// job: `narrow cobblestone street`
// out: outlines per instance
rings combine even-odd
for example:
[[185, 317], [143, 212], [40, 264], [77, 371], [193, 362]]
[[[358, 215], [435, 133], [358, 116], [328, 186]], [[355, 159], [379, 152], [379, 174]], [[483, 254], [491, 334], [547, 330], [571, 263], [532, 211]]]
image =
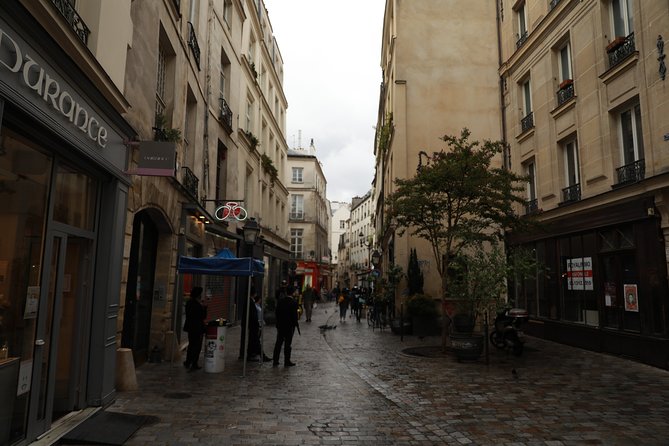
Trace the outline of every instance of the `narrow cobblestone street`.
[[[524, 356], [519, 359], [500, 351], [490, 351], [490, 362], [460, 363], [450, 354], [419, 357], [405, 353], [406, 348], [437, 345], [440, 339], [406, 336], [403, 342], [388, 330], [375, 330], [350, 318], [341, 325], [333, 304], [319, 304], [311, 324], [301, 323], [301, 336], [295, 335], [293, 357], [298, 366], [287, 368], [255, 363], [248, 363], [245, 379], [242, 375], [242, 362], [237, 360], [239, 327], [228, 329], [226, 365], [223, 373], [186, 372], [180, 362], [143, 365], [137, 372], [140, 391], [119, 393], [116, 402], [107, 410], [152, 416], [153, 422], [147, 423], [129, 440], [128, 445], [261, 445], [372, 445], [500, 444], [509, 445], [669, 445], [669, 372], [634, 362], [531, 338]], [[265, 350], [270, 354], [275, 337], [275, 327], [266, 327]], [[338, 325], [334, 330], [319, 331], [319, 324]]]

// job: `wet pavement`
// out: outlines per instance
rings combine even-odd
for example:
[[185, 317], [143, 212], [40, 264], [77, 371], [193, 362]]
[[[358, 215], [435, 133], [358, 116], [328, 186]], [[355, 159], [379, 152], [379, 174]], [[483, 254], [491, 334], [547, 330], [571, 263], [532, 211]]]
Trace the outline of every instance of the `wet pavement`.
[[[522, 358], [493, 349], [488, 362], [458, 362], [452, 354], [437, 354], [422, 358], [403, 351], [414, 346], [426, 352], [441, 339], [405, 336], [403, 342], [388, 330], [372, 330], [365, 322], [358, 323], [352, 318], [341, 324], [334, 304], [321, 304], [314, 310], [313, 323], [300, 322], [302, 334], [293, 339], [293, 359], [297, 367], [272, 367], [271, 363], [247, 363], [246, 377], [242, 377], [242, 362], [237, 360], [239, 327], [228, 328], [226, 367], [222, 373], [188, 372], [180, 362], [142, 365], [137, 371], [140, 391], [119, 393], [109, 411], [148, 415], [153, 418], [133, 435], [126, 445], [442, 445], [669, 445], [669, 372], [612, 356], [590, 352], [530, 337]], [[271, 355], [276, 329], [266, 326], [265, 351]], [[337, 325], [336, 329], [323, 331], [317, 327], [324, 324]]]

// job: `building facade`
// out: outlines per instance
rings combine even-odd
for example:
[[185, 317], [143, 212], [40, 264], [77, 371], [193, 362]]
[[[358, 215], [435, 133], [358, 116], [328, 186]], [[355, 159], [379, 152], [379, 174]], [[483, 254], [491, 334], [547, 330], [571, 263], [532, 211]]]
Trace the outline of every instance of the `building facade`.
[[124, 94], [125, 54], [132, 34], [131, 1], [106, 2], [91, 0], [75, 10], [69, 2], [11, 0], [0, 3], [0, 204], [0, 352], [0, 444], [28, 444], [72, 411], [110, 403], [114, 394], [116, 344], [114, 340], [122, 272], [123, 238], [130, 181], [125, 174], [130, 150], [126, 143], [135, 137], [135, 130], [124, 117], [130, 106]]
[[[422, 0], [418, 2], [387, 0], [383, 25], [381, 60], [383, 79], [380, 91], [375, 152], [376, 162], [372, 199], [376, 206], [375, 239], [382, 254], [381, 269], [386, 271], [389, 264], [396, 264], [406, 272], [410, 250], [415, 247], [425, 276], [425, 293], [435, 297], [440, 295], [440, 282], [431, 248], [424, 240], [411, 237], [407, 234], [400, 236], [393, 224], [385, 218], [385, 198], [395, 190], [394, 179], [409, 178], [415, 174], [418, 164], [428, 160], [420, 157], [421, 150], [429, 155], [446, 147], [440, 138], [447, 134], [458, 135], [465, 126], [469, 129], [473, 140], [497, 140], [501, 139], [500, 98], [498, 86], [498, 49], [491, 42], [497, 42], [497, 32], [494, 26], [496, 11], [494, 2], [475, 2], [460, 0]], [[406, 285], [401, 283], [397, 290], [405, 289]]]
[[329, 238], [330, 236], [329, 246], [332, 258], [331, 260], [334, 270], [339, 260], [338, 247], [341, 234], [346, 231], [346, 222], [350, 217], [350, 203], [336, 201], [332, 201], [330, 204], [331, 210]]
[[371, 191], [368, 191], [363, 197], [354, 197], [351, 204], [350, 223], [350, 262], [355, 275], [354, 285], [361, 287], [369, 287], [369, 275], [372, 269], [371, 260], [371, 254], [375, 244], [375, 233], [373, 229], [373, 220], [372, 216], [374, 208]]
[[331, 271], [330, 267], [331, 255], [329, 245], [330, 212], [326, 195], [326, 189], [327, 183], [319, 161], [315, 154], [315, 147], [312, 139], [309, 149], [295, 149], [289, 150], [287, 164], [289, 179], [287, 183], [289, 192], [290, 208], [288, 227], [290, 232], [290, 246], [291, 256], [296, 266], [291, 280], [301, 288], [308, 285], [318, 290], [331, 287]]
[[529, 332], [552, 340], [629, 357], [664, 368], [669, 368], [667, 263], [669, 224], [667, 207], [669, 122], [666, 118], [669, 96], [662, 42], [669, 29], [669, 11], [665, 2], [629, 0], [603, 1], [504, 1], [498, 2], [498, 12], [502, 61], [499, 72], [502, 81], [504, 134], [510, 148], [508, 165], [514, 172], [528, 174], [527, 205], [518, 212], [536, 215], [546, 228], [544, 234], [531, 237], [516, 233], [509, 236], [510, 243], [526, 245], [534, 249], [544, 270], [532, 281], [516, 285], [512, 293], [516, 305], [530, 310]]
[[[283, 263], [288, 259], [288, 241], [285, 232], [287, 195], [282, 176], [286, 147], [284, 135], [286, 102], [282, 87], [283, 64], [263, 2], [229, 1], [208, 4], [192, 0], [177, 2], [136, 2], [132, 4], [132, 17], [135, 28], [126, 74], [126, 90], [132, 106], [126, 117], [137, 129], [138, 135], [129, 172], [133, 174], [128, 209], [119, 332], [121, 346], [132, 349], [136, 363], [144, 363], [150, 350], [156, 347], [167, 358], [174, 358], [186, 337], [182, 331], [184, 299], [194, 285], [204, 286], [204, 302], [208, 307], [208, 319], [224, 318], [235, 321], [239, 316], [239, 302], [244, 293], [233, 277], [179, 275], [176, 270], [177, 256], [182, 255], [198, 257], [211, 256], [223, 248], [229, 248], [240, 256], [252, 256], [265, 260], [266, 279], [255, 284], [265, 297], [277, 286]], [[165, 169], [163, 177], [141, 165], [147, 156], [143, 148], [150, 139], [165, 145], [176, 166], [176, 170]], [[246, 247], [240, 234], [246, 218], [254, 218], [261, 226], [261, 243]]]

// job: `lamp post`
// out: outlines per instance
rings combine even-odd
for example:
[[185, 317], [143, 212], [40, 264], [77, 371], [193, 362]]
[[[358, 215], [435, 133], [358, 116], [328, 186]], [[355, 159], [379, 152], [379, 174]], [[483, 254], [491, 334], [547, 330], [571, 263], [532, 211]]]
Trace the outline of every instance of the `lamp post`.
[[[240, 358], [243, 359], [243, 376], [245, 376], [246, 368], [248, 344], [248, 331], [250, 312], [250, 300], [252, 281], [252, 276], [250, 276], [247, 285], [246, 295], [244, 307], [245, 315], [245, 319], [242, 331], [242, 335], [240, 341]], [[245, 223], [242, 229], [247, 254], [251, 259], [255, 259], [254, 252], [256, 243], [261, 229], [258, 223], [254, 218], [250, 218]]]
[[[367, 241], [363, 232], [362, 231], [358, 234], [358, 238], [359, 240], [361, 245], [367, 248], [368, 252], [368, 259], [367, 257], [368, 262], [367, 265], [371, 273], [372, 267], [371, 258], [372, 248], [372, 244], [368, 241]], [[369, 273], [368, 274], [368, 283], [370, 282]]]

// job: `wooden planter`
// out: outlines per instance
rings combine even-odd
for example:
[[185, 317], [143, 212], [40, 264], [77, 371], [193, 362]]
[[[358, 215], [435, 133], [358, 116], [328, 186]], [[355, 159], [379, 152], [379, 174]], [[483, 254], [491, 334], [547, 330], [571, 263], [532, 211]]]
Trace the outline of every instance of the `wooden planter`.
[[561, 90], [573, 84], [573, 80], [571, 79], [566, 79], [559, 84], [559, 89]]
[[606, 52], [609, 53], [614, 51], [623, 44], [625, 43], [626, 39], [626, 37], [622, 36], [618, 36], [609, 43], [606, 48]]

